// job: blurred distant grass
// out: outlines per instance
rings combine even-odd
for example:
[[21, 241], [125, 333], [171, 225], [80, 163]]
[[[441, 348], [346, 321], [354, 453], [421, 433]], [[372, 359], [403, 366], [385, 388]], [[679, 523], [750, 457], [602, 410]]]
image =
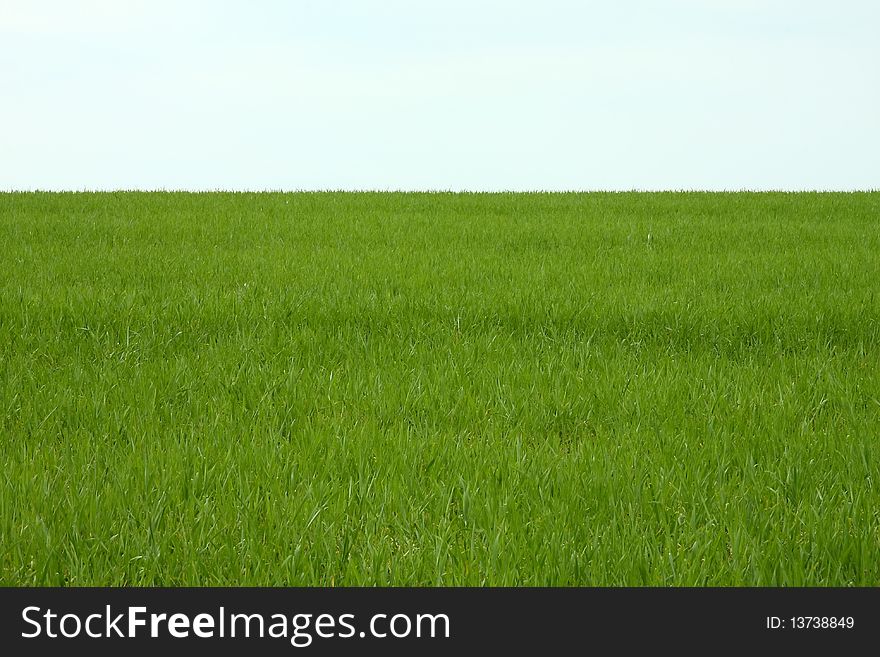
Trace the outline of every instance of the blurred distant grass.
[[880, 194], [440, 194], [0, 193], [0, 583], [8, 585], [442, 585], [877, 585], [880, 574]]

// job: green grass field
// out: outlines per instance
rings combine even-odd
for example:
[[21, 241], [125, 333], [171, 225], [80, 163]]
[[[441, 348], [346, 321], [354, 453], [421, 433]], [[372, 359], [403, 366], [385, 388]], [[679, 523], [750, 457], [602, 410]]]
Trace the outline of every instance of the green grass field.
[[0, 193], [0, 585], [880, 585], [880, 193], [370, 194]]

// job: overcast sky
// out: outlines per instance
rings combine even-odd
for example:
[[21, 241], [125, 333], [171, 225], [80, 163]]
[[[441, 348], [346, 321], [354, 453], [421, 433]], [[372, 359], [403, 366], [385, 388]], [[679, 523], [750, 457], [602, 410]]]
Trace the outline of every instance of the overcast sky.
[[0, 0], [0, 189], [439, 189], [504, 190], [565, 189], [880, 189], [880, 3], [876, 0], [533, 0], [252, 0], [200, 2], [191, 0]]

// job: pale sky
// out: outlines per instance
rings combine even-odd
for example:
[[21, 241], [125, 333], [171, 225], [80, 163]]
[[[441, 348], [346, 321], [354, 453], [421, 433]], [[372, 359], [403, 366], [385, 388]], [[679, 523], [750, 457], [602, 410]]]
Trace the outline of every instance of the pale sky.
[[583, 0], [217, 0], [0, 0], [0, 189], [367, 189], [536, 190], [660, 189], [880, 189], [880, 2], [876, 0]]

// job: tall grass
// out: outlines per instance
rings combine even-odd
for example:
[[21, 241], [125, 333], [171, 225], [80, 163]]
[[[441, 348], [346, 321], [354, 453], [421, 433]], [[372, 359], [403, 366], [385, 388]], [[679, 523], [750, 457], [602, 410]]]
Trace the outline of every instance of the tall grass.
[[0, 193], [0, 585], [880, 585], [880, 194], [350, 194]]

